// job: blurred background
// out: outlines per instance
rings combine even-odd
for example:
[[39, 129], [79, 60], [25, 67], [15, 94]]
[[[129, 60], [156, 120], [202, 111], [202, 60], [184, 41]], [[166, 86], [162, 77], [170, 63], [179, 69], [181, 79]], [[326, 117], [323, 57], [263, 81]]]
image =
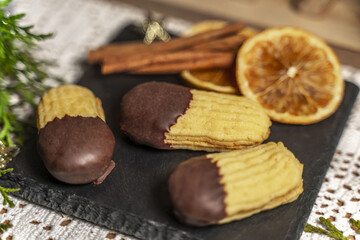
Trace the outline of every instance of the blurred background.
[[336, 48], [334, 49], [342, 63], [360, 67], [360, 0], [121, 0], [131, 4], [167, 15], [171, 15], [191, 21], [198, 21], [206, 19], [226, 19], [232, 21], [241, 21], [251, 26], [259, 28], [264, 28], [272, 26], [281, 26], [288, 25], [300, 27], [318, 35]]

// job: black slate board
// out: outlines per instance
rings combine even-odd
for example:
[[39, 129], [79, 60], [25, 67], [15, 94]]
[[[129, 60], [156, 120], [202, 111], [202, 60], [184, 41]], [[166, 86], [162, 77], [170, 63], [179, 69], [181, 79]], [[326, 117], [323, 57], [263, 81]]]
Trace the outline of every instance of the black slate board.
[[[109, 228], [142, 239], [250, 239], [254, 240], [273, 239], [282, 239], [295, 240], [300, 238], [305, 224], [317, 195], [358, 92], [358, 88], [354, 85], [347, 82], [343, 101], [337, 112], [329, 118], [319, 123], [306, 126], [288, 125], [273, 123], [270, 138], [266, 141], [282, 141], [298, 158], [304, 165], [304, 192], [295, 202], [258, 214], [246, 219], [220, 226], [214, 226], [198, 228], [185, 226], [177, 222], [172, 214], [166, 183], [169, 174], [179, 163], [191, 157], [200, 155], [205, 153], [199, 151], [175, 150], [176, 151], [158, 150], [133, 144], [120, 131], [117, 124], [119, 103], [123, 95], [135, 85], [149, 81], [161, 81], [182, 84], [181, 79], [176, 75], [135, 75], [117, 74], [105, 76], [101, 75], [99, 66], [89, 66], [79, 84], [88, 87], [102, 100], [107, 122], [116, 136], [116, 145], [114, 156], [116, 167], [102, 185], [91, 185], [93, 184], [75, 186], [64, 184], [52, 178], [43, 165], [36, 151], [36, 135], [31, 136], [15, 160], [11, 163], [10, 167], [14, 167], [14, 172], [3, 177], [0, 181], [2, 186], [20, 187], [21, 191], [13, 194], [27, 200]], [[141, 36], [132, 30], [131, 26], [122, 31], [117, 40], [128, 40], [137, 39]]]

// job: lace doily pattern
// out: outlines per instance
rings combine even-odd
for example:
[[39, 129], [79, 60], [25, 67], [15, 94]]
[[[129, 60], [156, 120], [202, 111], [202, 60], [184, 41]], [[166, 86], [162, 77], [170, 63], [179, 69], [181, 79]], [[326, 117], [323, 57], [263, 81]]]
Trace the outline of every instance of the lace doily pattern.
[[[48, 68], [54, 75], [61, 76], [67, 83], [74, 83], [83, 73], [83, 64], [90, 49], [96, 48], [106, 43], [114, 37], [120, 29], [130, 23], [141, 24], [147, 16], [147, 11], [115, 0], [79, 0], [75, 1], [67, 0], [60, 1], [56, 0], [17, 0], [12, 3], [10, 10], [16, 13], [26, 13], [25, 24], [35, 24], [35, 31], [42, 33], [54, 32], [54, 37], [40, 44], [40, 48], [36, 53], [39, 58], [56, 61], [56, 65]], [[320, 216], [328, 218], [351, 239], [356, 239], [355, 231], [350, 228], [349, 218], [360, 219], [360, 98], [358, 97], [336, 152], [308, 221], [314, 225], [318, 225], [318, 220]], [[13, 239], [54, 239], [58, 240], [81, 239], [105, 239], [128, 240], [135, 239], [125, 235], [51, 210], [31, 203], [12, 196], [15, 205], [14, 209], [6, 206], [1, 207], [0, 216], [1, 222], [10, 221], [13, 226], [1, 237], [8, 240]], [[165, 21], [165, 27], [174, 33], [180, 33], [189, 27], [191, 23], [183, 20], [167, 17]], [[344, 78], [360, 86], [360, 70], [349, 66], [343, 66], [343, 74]], [[301, 240], [329, 239], [330, 238], [316, 234], [303, 233]]]
[[[325, 178], [307, 223], [318, 225], [319, 216], [330, 219], [335, 226], [341, 231], [343, 231], [343, 235], [351, 239], [359, 239], [349, 223], [350, 217], [356, 220], [360, 220], [360, 97], [358, 96], [353, 108], [345, 129], [339, 143], [335, 154]], [[344, 78], [360, 86], [360, 70], [349, 66], [343, 66], [343, 74]], [[316, 240], [329, 239], [329, 237], [323, 236], [317, 234], [303, 233], [302, 240]]]

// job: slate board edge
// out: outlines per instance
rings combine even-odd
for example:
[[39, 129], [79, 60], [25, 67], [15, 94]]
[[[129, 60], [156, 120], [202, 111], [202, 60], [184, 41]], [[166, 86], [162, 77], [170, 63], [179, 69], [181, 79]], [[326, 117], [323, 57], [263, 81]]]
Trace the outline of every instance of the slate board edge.
[[[345, 116], [346, 116], [345, 120], [343, 121], [343, 125], [336, 133], [336, 135], [340, 137], [338, 137], [339, 141], [335, 143], [334, 141], [334, 146], [331, 146], [332, 152], [326, 156], [332, 159], [336, 151], [336, 147], [338, 144], [340, 140], [348, 120], [350, 116], [359, 93], [359, 87], [353, 83], [351, 82], [345, 81], [346, 85], [354, 87], [355, 91], [357, 92], [352, 95], [348, 97], [351, 98], [347, 100], [350, 104], [346, 106]], [[304, 211], [308, 213], [303, 219], [303, 221], [301, 224], [297, 224], [296, 226], [291, 225], [291, 226], [288, 230], [287, 235], [284, 240], [292, 240], [291, 232], [296, 232], [297, 239], [300, 239], [308, 219], [311, 213], [311, 209], [312, 209], [315, 203], [317, 196], [320, 191], [321, 186], [323, 181], [319, 181], [318, 184], [319, 186], [315, 189], [316, 193], [313, 198], [310, 202], [312, 202], [311, 207], [310, 211]], [[327, 169], [323, 174], [322, 176], [318, 176], [322, 179], [324, 179], [331, 163], [331, 161], [328, 161], [325, 169]], [[302, 210], [303, 209], [308, 206], [303, 206]], [[343, 101], [345, 100], [344, 98]]]
[[[199, 239], [185, 232], [158, 222], [153, 221], [125, 212], [97, 203], [85, 198], [81, 197], [62, 191], [49, 188], [43, 184], [41, 184], [30, 178], [22, 176], [21, 174], [11, 172], [0, 179], [0, 185], [5, 187], [16, 188], [21, 188], [19, 192], [10, 193], [15, 196], [51, 209], [82, 219], [137, 238], [144, 239], [167, 239], [190, 240], [196, 240]], [[302, 224], [298, 224], [289, 228], [288, 233], [285, 239], [290, 239], [288, 234], [295, 232], [298, 240], [300, 238], [309, 215], [312, 211], [308, 211], [308, 215], [303, 220]], [[351, 104], [347, 106], [346, 113], [347, 118], [344, 122], [345, 126], [358, 94], [352, 95]], [[344, 129], [342, 126], [336, 134], [341, 136]], [[336, 148], [334, 147], [330, 155], [334, 155]], [[316, 193], [315, 196], [312, 202], [316, 202]], [[85, 207], [92, 211], [84, 211]], [[327, 171], [324, 171], [324, 177], [325, 177]], [[316, 190], [319, 191], [320, 187]], [[323, 183], [319, 182], [320, 185]]]
[[[148, 239], [161, 240], [165, 239], [184, 240], [197, 240], [199, 239], [185, 232], [161, 223], [142, 218], [134, 214], [129, 213], [103, 205], [85, 198], [81, 197], [62, 191], [52, 189], [30, 178], [24, 177], [17, 173], [10, 172], [0, 179], [0, 185], [4, 187], [13, 188], [19, 188], [22, 190], [10, 194], [47, 208], [58, 211], [71, 216], [97, 224], [121, 233], [141, 239]], [[83, 211], [87, 209], [90, 211]]]

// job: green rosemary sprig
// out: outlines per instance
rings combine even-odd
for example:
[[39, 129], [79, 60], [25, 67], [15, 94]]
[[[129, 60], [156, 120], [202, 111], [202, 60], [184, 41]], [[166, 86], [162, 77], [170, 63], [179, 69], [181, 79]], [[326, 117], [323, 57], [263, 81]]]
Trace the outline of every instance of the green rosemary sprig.
[[352, 218], [351, 217], [349, 221], [351, 225], [353, 230], [357, 233], [360, 234], [360, 221], [358, 220], [356, 220]]
[[328, 232], [322, 228], [314, 226], [308, 223], [305, 226], [304, 231], [307, 232], [312, 233], [316, 233], [325, 235], [329, 235], [327, 234]]
[[[3, 205], [4, 205], [8, 204], [10, 207], [14, 207], [15, 206], [14, 204], [9, 198], [7, 194], [9, 192], [15, 192], [21, 190], [18, 188], [5, 188], [0, 186], [0, 192], [3, 197]], [[7, 168], [9, 169], [0, 170], [0, 177], [14, 170], [12, 169], [14, 168]]]
[[[12, 223], [11, 225], [10, 221], [5, 221], [2, 223], [0, 223], [0, 235], [1, 235], [5, 232], [10, 228], [12, 227]], [[1, 240], [2, 240], [1, 236], [0, 239]]]
[[[349, 239], [344, 236], [343, 236], [342, 232], [335, 227], [331, 222], [331, 221], [320, 216], [319, 220], [321, 223], [325, 228], [317, 227], [307, 223], [304, 230], [305, 232], [323, 234], [321, 235], [326, 235], [334, 239], [341, 240], [347, 240]], [[350, 218], [349, 221], [350, 224], [352, 229], [358, 234], [360, 234], [360, 221], [352, 218]]]
[[[53, 34], [36, 34], [32, 32], [33, 26], [21, 26], [19, 22], [26, 14], [10, 15], [6, 10], [6, 8], [12, 0], [5, 0], [0, 2], [0, 140], [7, 146], [12, 146], [17, 143], [21, 145], [25, 135], [27, 123], [18, 121], [17, 117], [14, 113], [14, 109], [29, 104], [34, 110], [36, 106], [35, 99], [43, 94], [43, 92], [47, 89], [44, 85], [44, 81], [50, 77], [43, 69], [46, 62], [37, 60], [32, 56], [32, 52], [36, 46], [37, 42], [50, 38]], [[10, 100], [16, 96], [19, 100], [15, 104]]]
[[325, 228], [325, 229], [318, 227], [312, 225], [307, 223], [304, 230], [305, 232], [322, 234], [338, 240], [348, 240], [342, 233], [342, 232], [337, 229], [331, 222], [330, 220], [323, 218], [325, 217], [320, 217], [319, 219], [322, 224]]

